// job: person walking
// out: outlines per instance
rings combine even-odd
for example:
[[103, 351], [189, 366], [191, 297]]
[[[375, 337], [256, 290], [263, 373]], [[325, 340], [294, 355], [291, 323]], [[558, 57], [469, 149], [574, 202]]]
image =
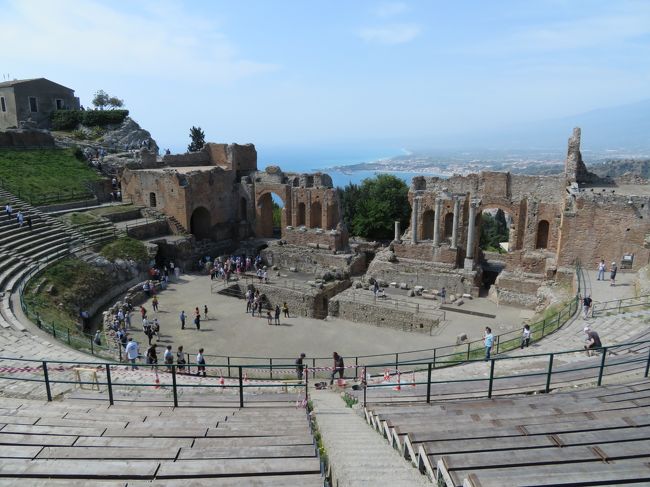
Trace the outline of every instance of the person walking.
[[203, 377], [206, 377], [206, 370], [205, 363], [206, 365], [205, 359], [203, 354], [204, 350], [203, 348], [200, 348], [198, 353], [196, 357], [197, 368], [197, 372], [196, 375], [199, 376], [202, 372]]
[[101, 346], [101, 331], [98, 329], [96, 332], [93, 340], [95, 345]]
[[164, 362], [167, 368], [167, 371], [170, 372], [172, 371], [172, 366], [174, 362], [174, 356], [172, 351], [172, 347], [171, 345], [167, 345], [163, 358], [164, 358]]
[[204, 305], [204, 318], [207, 322], [208, 318], [208, 309], [207, 305]]
[[186, 315], [184, 310], [182, 310], [179, 316], [180, 321], [181, 325], [181, 329], [183, 330], [185, 329], [185, 325]]
[[598, 281], [605, 280], [606, 265], [604, 259], [601, 259], [598, 265], [598, 272], [597, 279]]
[[305, 366], [303, 362], [306, 357], [306, 353], [301, 353], [299, 357], [300, 358], [297, 358], [295, 362], [296, 366], [296, 371], [297, 379], [301, 381], [302, 381], [303, 377], [303, 373]]
[[490, 360], [491, 356], [491, 352], [493, 347], [494, 339], [491, 328], [486, 326], [485, 331], [484, 339], [485, 351], [485, 361], [486, 361]]
[[201, 313], [198, 307], [196, 307], [195, 310], [194, 315], [195, 315], [194, 319], [194, 323], [196, 327], [197, 330], [200, 330]]
[[281, 313], [280, 306], [276, 304], [275, 311], [274, 310], [275, 325], [280, 325], [280, 315]]
[[530, 343], [531, 334], [530, 327], [527, 323], [523, 328], [522, 336], [521, 349], [525, 348], [523, 347], [528, 347]]
[[591, 311], [592, 301], [590, 295], [586, 295], [583, 299], [583, 319], [587, 319], [589, 315], [590, 309]]
[[183, 373], [185, 372], [185, 368], [186, 360], [185, 355], [183, 351], [183, 346], [179, 346], [176, 353], [177, 357], [177, 361], [178, 369], [179, 373]]
[[156, 312], [158, 311], [158, 306], [159, 302], [157, 296], [154, 296], [152, 302], [152, 307], [155, 313]]
[[334, 378], [337, 373], [339, 374], [339, 380], [342, 380], [344, 376], [344, 362], [343, 358], [337, 352], [333, 352], [333, 360], [334, 366], [331, 375], [330, 385], [333, 385]]
[[440, 292], [441, 304], [446, 304], [446, 289], [447, 288], [443, 287]]
[[602, 344], [600, 339], [598, 333], [592, 330], [588, 326], [584, 328], [584, 332], [586, 335], [586, 341], [584, 346], [587, 356], [591, 356], [591, 351], [593, 350], [602, 348]]
[[283, 313], [285, 318], [289, 318], [289, 309], [287, 303], [288, 302], [284, 302], [282, 308]]
[[610, 286], [615, 286], [615, 283], [617, 271], [617, 266], [615, 262], [612, 262], [612, 264], [610, 270]]
[[153, 369], [157, 371], [157, 364], [158, 360], [157, 359], [156, 344], [154, 343], [148, 348], [146, 358], [146, 363], [149, 365], [154, 365]]
[[137, 369], [136, 362], [139, 355], [138, 344], [134, 341], [132, 337], [129, 337], [127, 344], [125, 348], [125, 351], [127, 358], [131, 364], [131, 369], [133, 370]]
[[268, 325], [272, 325], [273, 323], [273, 318], [271, 314], [271, 310], [269, 309], [267, 309], [267, 319]]

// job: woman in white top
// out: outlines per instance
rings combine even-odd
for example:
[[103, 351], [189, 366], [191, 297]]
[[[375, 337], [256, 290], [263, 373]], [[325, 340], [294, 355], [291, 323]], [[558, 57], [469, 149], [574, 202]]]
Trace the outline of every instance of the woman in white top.
[[529, 346], [531, 335], [530, 327], [527, 323], [523, 328], [522, 336], [521, 349], [522, 349]]

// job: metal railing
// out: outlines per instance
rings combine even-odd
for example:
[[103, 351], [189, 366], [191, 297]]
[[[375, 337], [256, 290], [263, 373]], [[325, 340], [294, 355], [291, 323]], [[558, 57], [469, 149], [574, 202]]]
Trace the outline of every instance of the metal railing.
[[[597, 355], [591, 365], [588, 357], [572, 364], [556, 366], [555, 358], [585, 353], [585, 348], [550, 353], [497, 357], [486, 360], [472, 360], [468, 362], [482, 362], [489, 366], [489, 371], [486, 375], [480, 371], [477, 377], [458, 379], [434, 380], [433, 375], [437, 367], [433, 361], [412, 362], [405, 364], [398, 364], [397, 370], [391, 370], [391, 380], [384, 383], [367, 383], [363, 390], [363, 401], [364, 407], [370, 402], [383, 402], [390, 400], [390, 396], [382, 395], [369, 400], [368, 396], [374, 390], [394, 389], [399, 390], [412, 388], [413, 394], [400, 392], [402, 400], [413, 402], [423, 401], [429, 404], [434, 397], [447, 399], [492, 397], [499, 391], [501, 395], [517, 393], [549, 393], [552, 389], [580, 383], [594, 383], [598, 386], [602, 386], [604, 378], [616, 375], [640, 373], [647, 378], [650, 372], [650, 339], [602, 347], [590, 351]], [[514, 362], [520, 364], [516, 368], [524, 373], [499, 375], [498, 365]], [[392, 367], [393, 363], [368, 364], [362, 371]], [[426, 380], [408, 380], [409, 374], [413, 374], [417, 371], [426, 371]], [[540, 362], [537, 367], [531, 366], [531, 360]], [[399, 397], [391, 393], [393, 400]], [[411, 369], [404, 369], [404, 365]]]
[[610, 313], [619, 313], [623, 310], [627, 310], [632, 308], [645, 309], [650, 308], [650, 295], [639, 296], [630, 298], [626, 298], [596, 303], [593, 304], [591, 313], [593, 317]]

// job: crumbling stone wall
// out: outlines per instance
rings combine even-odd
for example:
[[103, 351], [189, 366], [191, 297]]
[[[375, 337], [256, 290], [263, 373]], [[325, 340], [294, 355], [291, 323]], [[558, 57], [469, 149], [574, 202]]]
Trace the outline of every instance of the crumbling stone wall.
[[332, 270], [332, 269], [347, 273], [351, 275], [357, 275], [365, 272], [366, 260], [364, 254], [335, 254], [330, 251], [308, 247], [304, 247], [293, 245], [281, 244], [281, 242], [276, 242], [271, 244], [265, 249], [261, 250], [261, 256], [268, 265], [288, 269], [292, 268], [299, 272], [316, 274]]

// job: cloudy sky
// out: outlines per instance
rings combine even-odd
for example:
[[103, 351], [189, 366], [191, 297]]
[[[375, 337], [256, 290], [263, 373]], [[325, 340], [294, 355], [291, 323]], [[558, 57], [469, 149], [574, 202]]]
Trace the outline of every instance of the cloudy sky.
[[650, 98], [650, 2], [643, 0], [449, 1], [250, 0], [244, 1], [0, 0], [0, 42], [3, 47], [0, 72], [13, 78], [45, 77], [75, 89], [84, 105], [89, 105], [94, 91], [101, 89], [124, 99], [134, 118], [151, 131], [162, 147], [184, 148], [190, 125], [203, 126], [208, 140], [246, 142], [279, 146], [368, 145], [384, 141], [433, 140], [447, 134], [473, 133], [490, 128], [558, 117]]

